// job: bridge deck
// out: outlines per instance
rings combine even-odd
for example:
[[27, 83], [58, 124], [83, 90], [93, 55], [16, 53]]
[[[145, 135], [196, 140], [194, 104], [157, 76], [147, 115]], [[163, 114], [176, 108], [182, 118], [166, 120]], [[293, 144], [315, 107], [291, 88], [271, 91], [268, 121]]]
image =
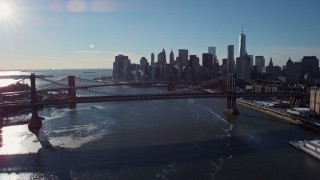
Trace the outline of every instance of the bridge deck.
[[55, 99], [45, 99], [38, 101], [35, 105], [31, 105], [30, 102], [26, 100], [21, 102], [6, 102], [0, 103], [0, 108], [21, 107], [25, 108], [29, 107], [38, 106], [44, 106], [57, 105], [73, 103], [88, 103], [101, 102], [124, 101], [149, 100], [156, 100], [175, 99], [179, 99], [202, 98], [219, 98], [232, 97], [236, 98], [241, 97], [284, 97], [301, 96], [301, 93], [235, 93], [237, 94], [219, 93], [200, 92], [198, 93], [177, 93], [155, 94], [144, 94], [124, 95], [102, 96], [81, 97], [77, 97], [74, 99], [67, 98]]

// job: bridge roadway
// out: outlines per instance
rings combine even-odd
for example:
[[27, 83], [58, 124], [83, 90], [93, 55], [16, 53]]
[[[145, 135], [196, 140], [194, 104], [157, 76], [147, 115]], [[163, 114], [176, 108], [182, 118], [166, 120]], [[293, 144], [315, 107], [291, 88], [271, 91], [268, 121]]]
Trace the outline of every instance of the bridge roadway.
[[125, 101], [151, 100], [179, 99], [205, 98], [220, 98], [231, 97], [235, 98], [242, 97], [300, 97], [302, 93], [238, 93], [234, 94], [224, 93], [210, 93], [206, 92], [194, 93], [189, 93], [180, 93], [146, 94], [123, 95], [101, 96], [81, 97], [77, 97], [74, 99], [67, 98], [55, 99], [44, 99], [40, 101], [33, 105], [31, 104], [29, 100], [22, 101], [16, 102], [6, 102], [0, 103], [0, 108], [30, 108], [35, 106], [39, 106], [46, 107], [44, 106], [62, 105], [74, 103], [87, 103], [102, 102]]
[[[89, 85], [78, 85], [74, 88], [77, 89], [87, 89], [97, 87], [101, 87], [118, 86], [142, 86], [140, 87], [147, 86], [163, 86], [172, 83], [175, 85], [186, 85], [200, 83], [198, 82], [189, 83], [185, 82], [173, 82], [162, 81], [158, 82], [127, 82], [109, 83], [105, 83]], [[41, 88], [36, 91], [55, 91], [68, 90], [71, 88], [66, 84], [59, 83], [65, 87], [53, 88]], [[96, 82], [94, 83], [98, 83], [100, 82]]]

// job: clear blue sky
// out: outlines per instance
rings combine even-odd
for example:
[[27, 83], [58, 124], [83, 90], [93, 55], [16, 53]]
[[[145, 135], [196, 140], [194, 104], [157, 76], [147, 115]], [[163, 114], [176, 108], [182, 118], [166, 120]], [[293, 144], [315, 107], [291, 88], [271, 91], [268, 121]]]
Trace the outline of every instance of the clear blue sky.
[[270, 0], [266, 1], [252, 0], [59, 0], [8, 0], [11, 4], [11, 15], [0, 18], [0, 69], [49, 68], [111, 68], [114, 56], [120, 53], [128, 55], [132, 62], [137, 63], [143, 55], [150, 60], [151, 51], [157, 54], [164, 48], [169, 53], [172, 48], [176, 56], [179, 49], [185, 48], [189, 50], [189, 54], [195, 54], [201, 57], [202, 52], [207, 52], [207, 46], [216, 46], [219, 61], [226, 57], [227, 51], [227, 45], [231, 44], [235, 45], [235, 55], [238, 55], [238, 40], [242, 24], [247, 38], [247, 50], [249, 54], [265, 56], [267, 61], [272, 57], [275, 64], [283, 66], [290, 56], [293, 61], [299, 61], [304, 55], [314, 55], [320, 58], [320, 0]]

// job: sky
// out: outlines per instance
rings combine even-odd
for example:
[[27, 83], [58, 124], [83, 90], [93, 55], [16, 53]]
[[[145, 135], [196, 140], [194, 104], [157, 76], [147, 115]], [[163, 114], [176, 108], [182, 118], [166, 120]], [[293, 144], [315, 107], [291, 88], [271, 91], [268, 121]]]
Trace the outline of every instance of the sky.
[[[238, 53], [239, 37], [243, 25], [247, 40], [247, 50], [248, 54], [265, 56], [267, 64], [271, 56], [275, 65], [283, 66], [290, 56], [293, 61], [300, 61], [303, 56], [316, 56], [320, 59], [320, 0], [270, 0], [266, 1], [250, 0], [102, 0], [0, 0], [0, 69], [28, 69], [111, 68], [115, 55], [122, 54], [128, 55], [133, 63], [139, 63], [140, 57], [146, 57], [149, 61], [152, 51], [157, 55], [164, 47], [168, 56], [171, 50], [178, 56], [178, 49], [188, 49], [190, 54], [198, 55], [201, 59], [202, 53], [207, 52], [209, 46], [215, 46], [217, 50], [217, 56], [220, 63], [227, 55], [227, 45], [235, 45], [235, 57]], [[8, 4], [10, 13], [3, 15], [4, 9], [1, 10], [1, 3]]]

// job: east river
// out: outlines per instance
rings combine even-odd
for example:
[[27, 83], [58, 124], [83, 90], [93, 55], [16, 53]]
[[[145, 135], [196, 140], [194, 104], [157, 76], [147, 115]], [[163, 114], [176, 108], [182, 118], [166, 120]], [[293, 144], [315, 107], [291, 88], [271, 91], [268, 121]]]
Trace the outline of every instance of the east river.
[[[316, 139], [320, 134], [311, 130], [282, 122], [259, 112], [239, 106], [240, 116], [232, 116], [222, 113], [226, 103], [224, 99], [208, 99], [164, 100], [94, 103], [86, 104], [78, 104], [74, 110], [64, 107], [57, 108], [53, 107], [39, 111], [39, 115], [45, 118], [41, 132], [42, 140], [51, 144], [54, 148], [42, 147], [35, 135], [29, 132], [26, 125], [0, 128], [0, 179], [202, 179], [264, 179], [295, 180], [320, 178], [320, 161], [290, 146], [288, 142], [292, 140]], [[111, 70], [95, 70], [95, 73], [83, 73], [83, 70], [48, 70], [34, 73], [44, 75], [53, 75], [52, 80], [56, 80], [70, 75], [74, 75], [89, 79], [111, 75]], [[138, 88], [124, 86], [122, 87], [108, 87], [93, 89], [110, 94], [149, 93], [165, 91], [166, 89], [152, 87]]]

